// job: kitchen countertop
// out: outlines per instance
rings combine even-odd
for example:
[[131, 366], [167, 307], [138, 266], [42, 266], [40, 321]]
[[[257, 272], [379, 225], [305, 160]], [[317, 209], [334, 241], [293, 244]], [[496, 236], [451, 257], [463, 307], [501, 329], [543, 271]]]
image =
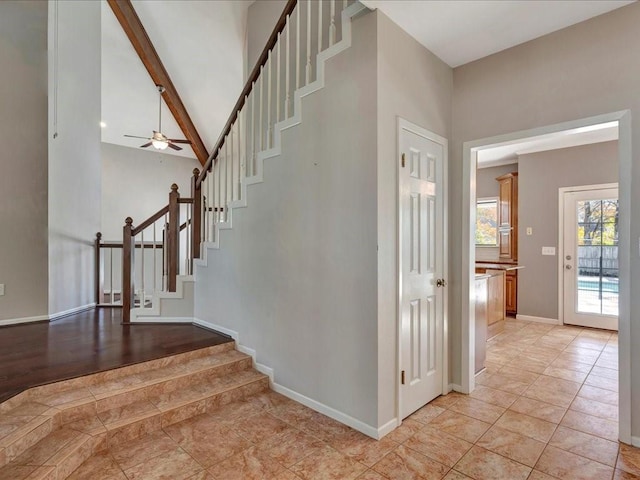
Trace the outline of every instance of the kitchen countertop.
[[524, 266], [515, 264], [497, 263], [492, 263], [476, 262], [476, 268], [482, 268], [496, 270], [501, 270], [508, 271], [520, 269], [524, 268]]

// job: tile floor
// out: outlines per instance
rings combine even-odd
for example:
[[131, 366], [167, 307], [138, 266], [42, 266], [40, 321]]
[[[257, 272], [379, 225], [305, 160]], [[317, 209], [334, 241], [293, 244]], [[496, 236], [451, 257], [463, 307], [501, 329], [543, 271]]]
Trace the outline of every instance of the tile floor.
[[469, 396], [453, 393], [438, 398], [406, 419], [400, 427], [379, 441], [373, 440], [303, 406], [270, 391], [165, 428], [159, 432], [94, 456], [73, 473], [71, 479], [140, 479], [241, 480], [256, 479], [299, 480], [468, 479], [544, 480], [549, 479], [640, 479], [640, 450], [617, 443], [617, 336], [607, 332], [571, 327], [561, 327], [508, 320], [504, 333], [489, 341], [486, 371], [477, 377], [477, 389]]

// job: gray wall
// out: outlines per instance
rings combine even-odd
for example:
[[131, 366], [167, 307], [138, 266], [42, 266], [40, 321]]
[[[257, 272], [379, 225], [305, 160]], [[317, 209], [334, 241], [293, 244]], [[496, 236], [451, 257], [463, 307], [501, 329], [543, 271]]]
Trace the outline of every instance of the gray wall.
[[[499, 184], [496, 180], [497, 177], [509, 173], [518, 171], [518, 163], [513, 164], [477, 169], [476, 174], [476, 198], [499, 197]], [[499, 247], [476, 247], [476, 261], [494, 261], [499, 260]]]
[[288, 0], [257, 0], [248, 8], [247, 31], [247, 47], [245, 79], [254, 67], [265, 46], [267, 41], [275, 26], [278, 19], [283, 11]]
[[[450, 284], [451, 342], [451, 360], [455, 365], [453, 381], [460, 382], [461, 339], [459, 326], [461, 321], [461, 278], [462, 224], [455, 220], [462, 218], [463, 178], [462, 154], [464, 142], [611, 112], [629, 109], [633, 117], [640, 118], [640, 63], [636, 57], [640, 47], [640, 4], [635, 3], [604, 15], [454, 69], [454, 127], [450, 168], [450, 263], [454, 276]], [[640, 348], [631, 350], [632, 431], [635, 436], [640, 436], [640, 361]], [[640, 259], [635, 245], [640, 235], [640, 222], [636, 214], [630, 217], [632, 257], [628, 259], [631, 271], [631, 291], [637, 291], [640, 283]], [[624, 178], [631, 186], [631, 205], [640, 205], [640, 174], [638, 153], [634, 151], [632, 173]], [[638, 321], [640, 297], [634, 294], [631, 299], [631, 345], [640, 345], [640, 325]], [[632, 145], [640, 145], [640, 122], [634, 121], [631, 127]]]
[[55, 105], [53, 65], [53, 43], [50, 43], [49, 104], [50, 133], [49, 138], [49, 314], [56, 314], [94, 303], [94, 256], [93, 241], [101, 223], [101, 159], [100, 155], [101, 71], [100, 2], [59, 1], [51, 4], [49, 41], [54, 42], [54, 5], [58, 6], [59, 33], [58, 48], [57, 129], [53, 123]]
[[374, 427], [377, 423], [377, 372], [376, 189], [376, 104], [376, 16], [366, 15], [354, 21], [354, 45], [327, 63], [325, 88], [303, 99], [302, 124], [282, 132], [283, 155], [266, 160], [264, 167], [264, 183], [249, 187], [247, 195], [248, 208], [233, 210], [233, 229], [220, 233], [221, 250], [208, 250], [208, 268], [197, 268], [195, 314], [197, 318], [241, 332], [241, 343], [257, 351], [257, 361], [274, 368], [276, 382]]
[[452, 72], [450, 68], [411, 37], [381, 12], [377, 10], [374, 14], [377, 20], [378, 125], [377, 129], [378, 147], [377, 203], [378, 239], [378, 350], [378, 392], [379, 402], [378, 423], [383, 425], [395, 417], [397, 366], [397, 263], [397, 164], [397, 120], [399, 116], [448, 139], [451, 135]]
[[[566, 187], [618, 182], [617, 140], [616, 141], [530, 154], [520, 156], [519, 191], [519, 264], [527, 267], [518, 273], [518, 314], [558, 319], [558, 256], [541, 256], [541, 246], [555, 246], [558, 254], [558, 188]], [[530, 236], [526, 236], [526, 227], [532, 227], [534, 233]]]
[[157, 152], [153, 149], [138, 149], [106, 143], [101, 143], [102, 167], [102, 210], [101, 231], [105, 240], [121, 240], [125, 217], [131, 216], [135, 226], [152, 215], [169, 202], [168, 197], [172, 183], [176, 183], [182, 196], [190, 196], [191, 180], [193, 169], [202, 167], [197, 160]]
[[48, 314], [47, 269], [48, 254], [47, 247], [47, 7], [47, 2], [1, 1], [0, 6], [0, 72], [0, 169], [0, 278], [0, 282], [6, 285], [6, 295], [0, 297], [0, 320], [42, 316]]

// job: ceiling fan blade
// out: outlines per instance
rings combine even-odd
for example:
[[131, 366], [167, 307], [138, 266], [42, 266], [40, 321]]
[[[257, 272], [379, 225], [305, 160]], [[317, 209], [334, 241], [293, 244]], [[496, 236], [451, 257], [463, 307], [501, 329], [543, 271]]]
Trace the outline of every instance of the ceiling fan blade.
[[136, 136], [130, 135], [125, 135], [127, 134], [123, 135], [126, 137], [132, 138], [147, 139], [148, 141], [149, 137]]
[[182, 150], [182, 148], [175, 145], [171, 143], [168, 143], [168, 146], [173, 149], [176, 150]]
[[141, 145], [140, 148], [146, 148], [152, 145], [152, 142], [148, 142], [148, 143]]
[[169, 139], [170, 142], [184, 144], [191, 144], [191, 141], [184, 139]]

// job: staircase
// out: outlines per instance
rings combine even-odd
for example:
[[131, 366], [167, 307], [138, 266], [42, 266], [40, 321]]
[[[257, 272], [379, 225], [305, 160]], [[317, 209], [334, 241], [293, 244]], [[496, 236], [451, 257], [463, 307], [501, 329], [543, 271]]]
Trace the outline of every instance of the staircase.
[[[367, 9], [361, 3], [350, 0], [290, 0], [275, 28], [238, 101], [230, 118], [202, 172], [195, 170], [190, 197], [181, 199], [174, 184], [168, 205], [136, 228], [128, 220], [123, 243], [122, 302], [124, 319], [133, 323], [157, 323], [194, 321], [194, 268], [206, 268], [208, 249], [220, 249], [220, 231], [232, 229], [233, 210], [247, 207], [247, 188], [264, 182], [264, 160], [280, 155], [282, 132], [302, 123], [302, 99], [325, 87], [325, 62], [351, 46], [351, 19]], [[163, 257], [160, 278], [156, 279], [156, 244]], [[151, 262], [154, 266], [153, 278], [149, 279]], [[153, 260], [149, 261], [150, 249], [153, 244]], [[104, 295], [98, 293], [98, 305]]]
[[268, 377], [251, 369], [252, 358], [235, 350], [235, 344], [231, 342], [220, 345], [31, 389], [5, 402], [0, 405], [0, 480], [43, 479], [63, 480], [92, 455], [144, 436], [181, 421], [219, 408], [232, 402], [241, 400], [269, 389]]

